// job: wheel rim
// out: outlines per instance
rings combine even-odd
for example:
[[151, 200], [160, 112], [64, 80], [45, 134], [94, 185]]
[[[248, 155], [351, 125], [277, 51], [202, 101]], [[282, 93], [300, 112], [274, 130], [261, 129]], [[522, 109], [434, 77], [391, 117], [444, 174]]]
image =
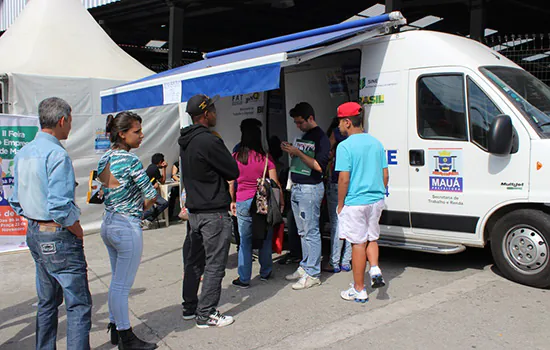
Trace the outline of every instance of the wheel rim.
[[535, 228], [525, 225], [518, 225], [508, 231], [503, 242], [503, 250], [508, 261], [515, 269], [524, 274], [536, 274], [546, 267], [548, 263], [548, 245], [543, 235]]

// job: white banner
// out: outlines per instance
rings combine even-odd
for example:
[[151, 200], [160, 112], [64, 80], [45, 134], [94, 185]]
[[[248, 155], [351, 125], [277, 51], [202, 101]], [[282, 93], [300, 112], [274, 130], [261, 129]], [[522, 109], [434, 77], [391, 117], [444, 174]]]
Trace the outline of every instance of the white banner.
[[[34, 139], [39, 129], [39, 121], [38, 117], [34, 117], [13, 115], [0, 114], [0, 171], [2, 175], [2, 186], [0, 189], [0, 253], [26, 249], [26, 235], [27, 223], [25, 219], [16, 215], [10, 206], [7, 199], [11, 196], [13, 188], [14, 162], [13, 160], [18, 150]], [[24, 171], [24, 169], [19, 169], [19, 171]]]

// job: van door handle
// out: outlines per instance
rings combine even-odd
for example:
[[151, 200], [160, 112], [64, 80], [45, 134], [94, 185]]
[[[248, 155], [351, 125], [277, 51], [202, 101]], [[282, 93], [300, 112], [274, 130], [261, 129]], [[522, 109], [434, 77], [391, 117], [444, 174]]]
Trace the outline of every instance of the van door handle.
[[409, 150], [409, 155], [410, 165], [413, 166], [423, 166], [425, 165], [425, 161], [424, 150], [420, 149], [422, 150]]

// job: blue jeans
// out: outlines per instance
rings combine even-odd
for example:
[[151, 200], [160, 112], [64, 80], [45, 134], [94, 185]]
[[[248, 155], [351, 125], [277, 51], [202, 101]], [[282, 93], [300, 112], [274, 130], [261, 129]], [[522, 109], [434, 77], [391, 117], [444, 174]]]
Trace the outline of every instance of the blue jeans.
[[128, 301], [129, 292], [134, 282], [141, 259], [143, 247], [143, 238], [139, 218], [106, 211], [101, 228], [101, 236], [107, 248], [111, 265], [112, 277], [108, 295], [109, 317], [111, 323], [115, 323], [118, 330], [126, 330], [130, 328]]
[[321, 268], [321, 236], [319, 228], [320, 207], [324, 194], [324, 184], [320, 183], [316, 185], [294, 184], [292, 188], [291, 199], [292, 208], [301, 242], [302, 248], [302, 259], [300, 265], [306, 272], [309, 276], [316, 277], [320, 276]]
[[36, 328], [36, 349], [56, 349], [56, 340], [58, 321], [58, 308], [65, 298], [67, 314], [67, 349], [90, 349], [89, 340], [89, 334], [91, 327], [91, 317], [92, 299], [89, 291], [87, 273], [87, 267], [83, 247], [83, 242], [67, 230], [59, 228], [54, 232], [41, 232], [37, 223], [29, 219], [27, 233], [27, 243], [36, 266], [36, 285], [38, 297], [38, 306]]
[[[237, 216], [240, 238], [240, 246], [238, 254], [238, 269], [239, 279], [244, 283], [249, 283], [252, 272], [252, 218], [249, 212], [253, 198], [248, 200], [236, 203], [237, 207]], [[263, 277], [267, 277], [272, 271], [273, 262], [272, 259], [272, 240], [273, 230], [270, 228], [264, 241], [262, 246], [259, 250], [260, 274]]]
[[338, 183], [329, 183], [327, 187], [327, 200], [329, 215], [331, 230], [331, 249], [330, 264], [334, 267], [339, 267], [341, 261], [341, 264], [351, 266], [351, 256], [352, 252], [351, 243], [345, 240], [338, 239], [338, 217], [337, 213], [338, 197]]
[[143, 217], [145, 219], [152, 222], [153, 221], [163, 212], [169, 207], [169, 202], [162, 197], [163, 196], [158, 195], [155, 203], [151, 208], [144, 212]]

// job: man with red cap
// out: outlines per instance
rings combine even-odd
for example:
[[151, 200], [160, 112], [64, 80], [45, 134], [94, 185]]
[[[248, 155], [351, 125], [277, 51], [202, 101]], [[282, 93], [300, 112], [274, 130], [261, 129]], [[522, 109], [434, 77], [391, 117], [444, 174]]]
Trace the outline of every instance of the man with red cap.
[[352, 266], [354, 282], [349, 289], [341, 292], [341, 297], [346, 300], [354, 300], [358, 302], [368, 302], [368, 296], [364, 283], [364, 276], [367, 258], [370, 266], [371, 287], [376, 288], [384, 287], [385, 283], [378, 265], [379, 248], [377, 243], [380, 233], [379, 221], [384, 205], [384, 199], [389, 178], [387, 159], [383, 145], [377, 139], [363, 131], [362, 123], [363, 119], [363, 111], [360, 104], [353, 102], [349, 102], [338, 106], [339, 129], [342, 134], [349, 137], [338, 145], [336, 153], [336, 163], [335, 170], [340, 172], [338, 182], [338, 224], [339, 238], [348, 240], [352, 245]]

